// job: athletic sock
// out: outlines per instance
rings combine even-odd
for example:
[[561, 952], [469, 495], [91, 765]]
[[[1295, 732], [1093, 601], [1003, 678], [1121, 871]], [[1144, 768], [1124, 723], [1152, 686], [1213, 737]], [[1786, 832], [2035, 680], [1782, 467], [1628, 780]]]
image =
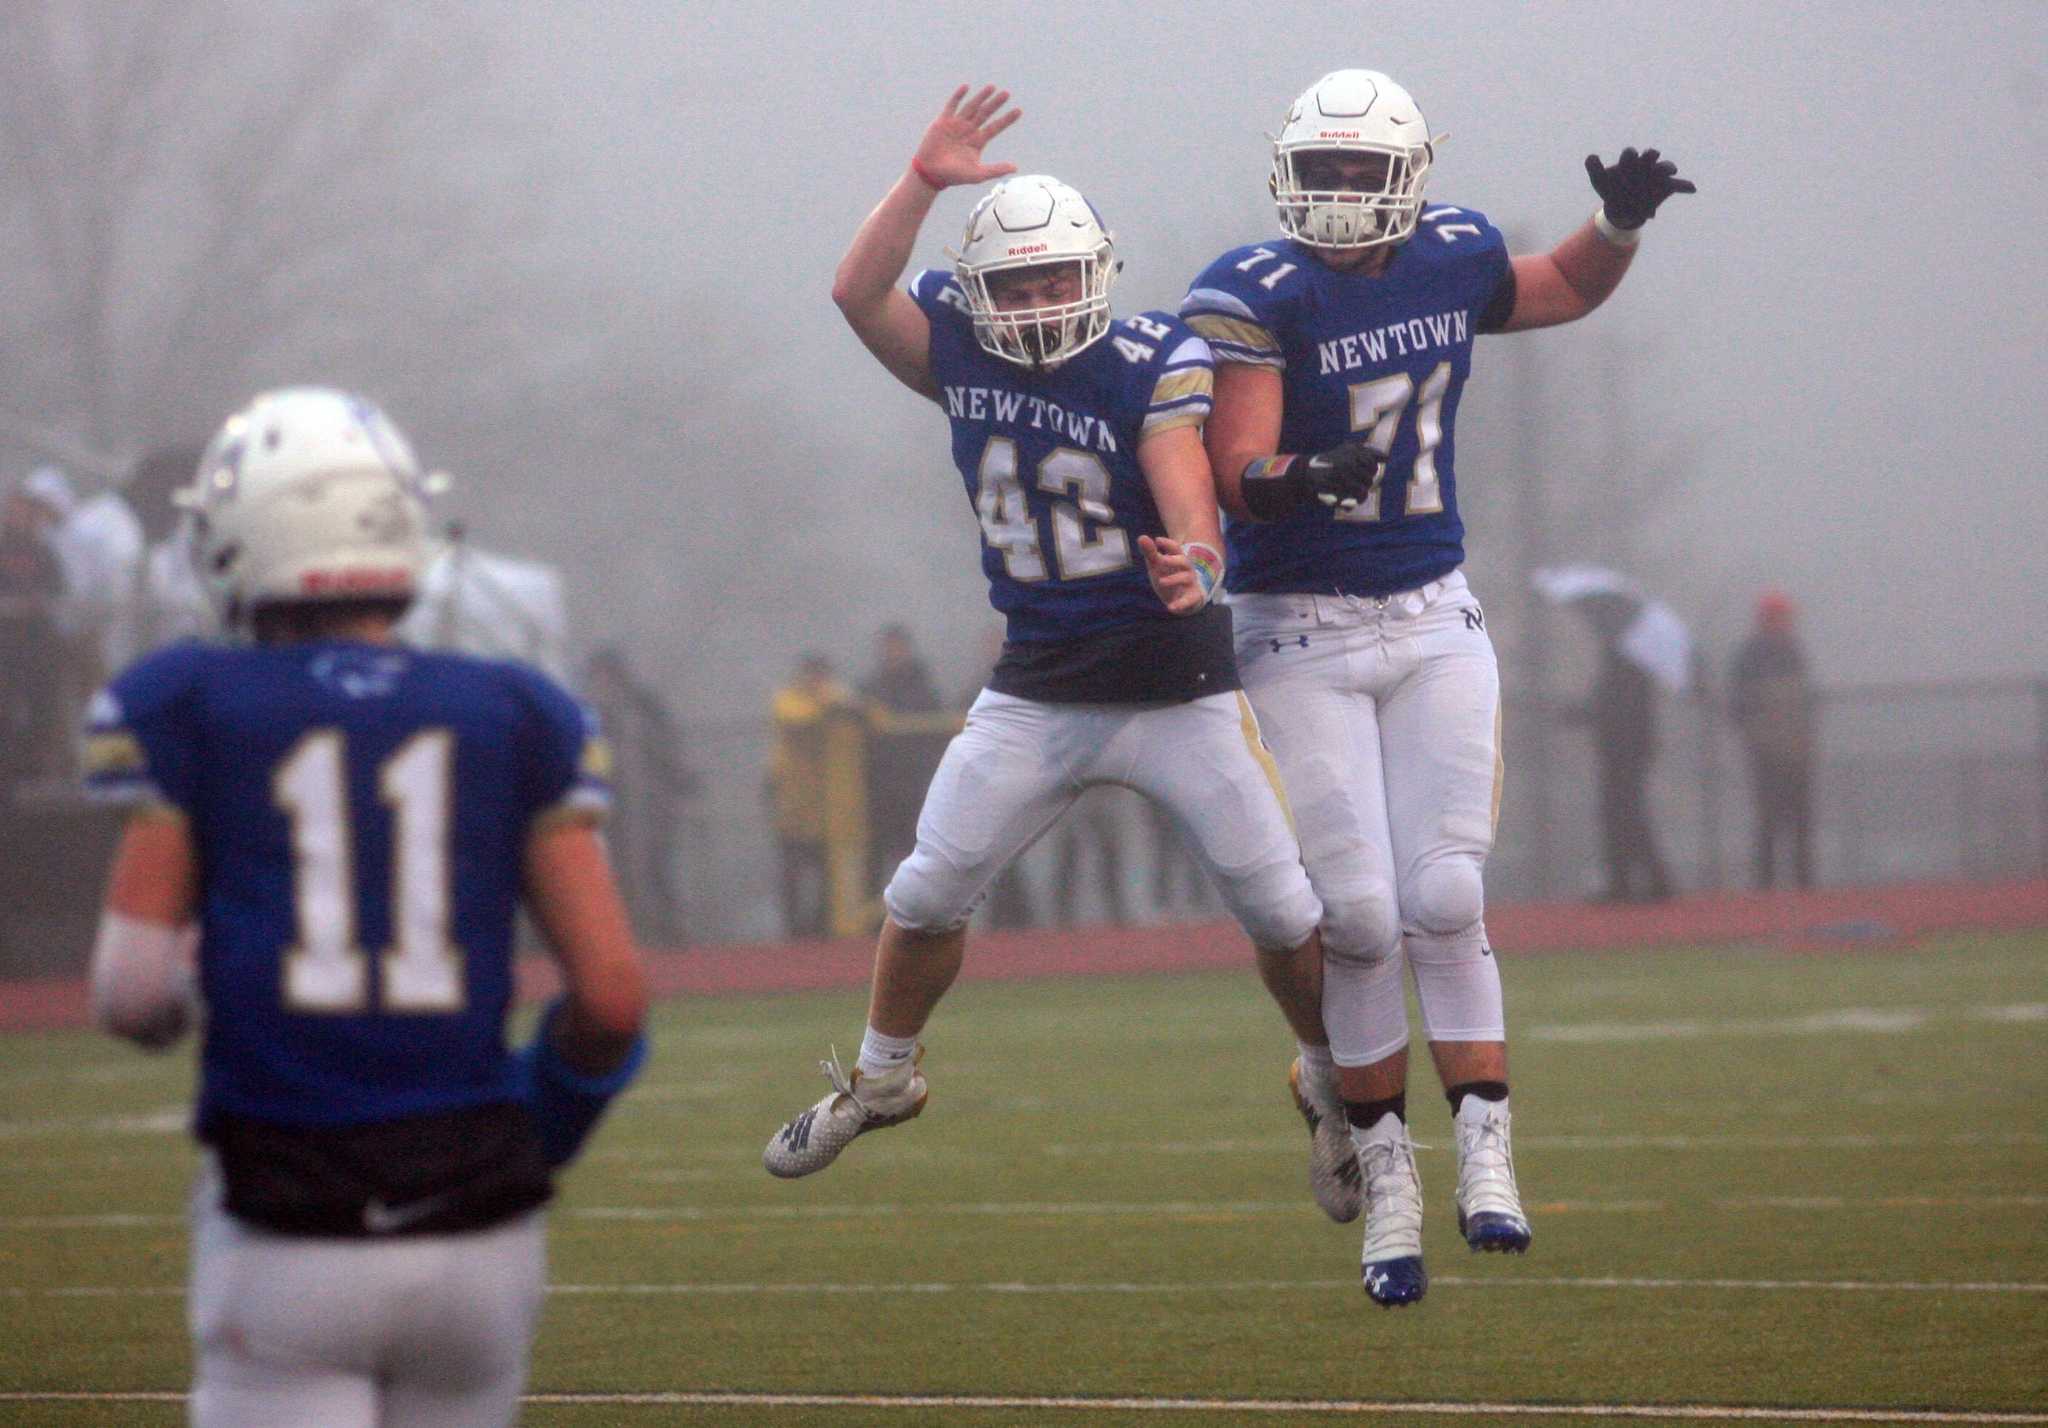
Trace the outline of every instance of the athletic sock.
[[1318, 1045], [1297, 1041], [1298, 1053], [1305, 1077], [1319, 1085], [1330, 1085], [1335, 1081], [1336, 1067], [1329, 1045]]
[[1446, 1097], [1455, 1116], [1458, 1112], [1466, 1095], [1474, 1095], [1487, 1102], [1503, 1102], [1509, 1098], [1509, 1087], [1505, 1081], [1482, 1080], [1462, 1083], [1446, 1089]]
[[1353, 1127], [1360, 1130], [1369, 1130], [1388, 1114], [1392, 1114], [1405, 1126], [1405, 1090], [1389, 1098], [1361, 1102], [1345, 1101], [1344, 1105], [1347, 1122]]
[[918, 1045], [917, 1036], [893, 1037], [879, 1032], [870, 1025], [866, 1029], [857, 1062], [858, 1068], [865, 1074], [872, 1077], [886, 1074], [913, 1058]]

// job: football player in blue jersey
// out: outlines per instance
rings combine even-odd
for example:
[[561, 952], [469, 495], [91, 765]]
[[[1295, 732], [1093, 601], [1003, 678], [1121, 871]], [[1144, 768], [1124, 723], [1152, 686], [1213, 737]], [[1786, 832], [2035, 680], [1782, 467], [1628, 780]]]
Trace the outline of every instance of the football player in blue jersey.
[[[1228, 581], [1243, 679], [1285, 776], [1312, 881], [1325, 907], [1325, 1014], [1335, 1066], [1305, 1050], [1291, 1077], [1313, 1137], [1348, 1123], [1365, 1187], [1365, 1288], [1382, 1305], [1412, 1304], [1424, 1294], [1420, 1189], [1405, 1121], [1407, 1024], [1402, 968], [1412, 971], [1433, 1058], [1454, 1110], [1459, 1228], [1473, 1249], [1522, 1252], [1531, 1240], [1512, 1170], [1505, 1025], [1500, 979], [1482, 927], [1482, 869], [1493, 838], [1500, 786], [1498, 673], [1482, 613], [1466, 583], [1453, 468], [1455, 418], [1477, 335], [1563, 324], [1591, 313], [1622, 281], [1646, 222], [1669, 195], [1694, 191], [1654, 149], [1586, 166], [1602, 202], [1590, 221], [1550, 252], [1510, 258], [1500, 234], [1480, 212], [1422, 200], [1435, 145], [1413, 97], [1381, 73], [1347, 69], [1325, 76], [1295, 101], [1273, 146], [1270, 183], [1284, 236], [1228, 251], [1195, 279], [1180, 312], [1216, 354], [1215, 402], [1205, 436], [1230, 524]], [[1298, 472], [1317, 451], [1325, 464], [1382, 466], [1377, 490], [1354, 509], [1329, 509], [1307, 499]]]
[[[927, 1098], [918, 1035], [962, 964], [968, 916], [1001, 871], [1091, 785], [1115, 781], [1144, 793], [1171, 811], [1255, 947], [1262, 978], [1300, 1038], [1320, 1043], [1318, 906], [1236, 673], [1227, 608], [1210, 602], [1221, 574], [1220, 517], [1199, 427], [1209, 407], [1212, 371], [1208, 346], [1168, 313], [1112, 318], [1108, 295], [1118, 267], [1110, 237], [1090, 203], [1065, 183], [982, 161], [982, 148], [1018, 118], [1002, 91], [960, 88], [929, 127], [906, 169], [858, 230], [837, 274], [833, 296], [857, 335], [887, 370], [946, 414], [954, 460], [980, 525], [982, 565], [1008, 636], [994, 671], [936, 772], [920, 816], [915, 848], [888, 884], [866, 1032], [851, 1075], [826, 1062], [832, 1091], [777, 1132], [763, 1152], [768, 1171], [789, 1178], [823, 1170], [855, 1136], [917, 1116]], [[954, 271], [925, 270], [897, 288], [923, 220], [941, 189], [1002, 179], [973, 209]], [[1348, 1154], [1328, 1175], [1356, 1173]]]
[[[240, 645], [177, 644], [139, 661], [93, 701], [85, 747], [89, 790], [136, 806], [118, 846], [92, 964], [93, 1007], [101, 1027], [149, 1047], [169, 1046], [196, 1017], [188, 946], [196, 940], [196, 999], [204, 1012], [195, 1131], [207, 1150], [195, 1198], [189, 1317], [196, 1346], [192, 1420], [203, 1425], [505, 1424], [515, 1417], [544, 1284], [544, 1205], [553, 1180], [644, 1060], [645, 980], [596, 826], [609, 802], [603, 747], [583, 707], [543, 675], [517, 664], [404, 650], [392, 635], [428, 559], [421, 475], [407, 442], [371, 403], [328, 389], [267, 392], [227, 422], [206, 452], [191, 493], [198, 567]], [[508, 1049], [503, 1030], [513, 995], [513, 916], [523, 901], [553, 948], [568, 987], [524, 1050]]]

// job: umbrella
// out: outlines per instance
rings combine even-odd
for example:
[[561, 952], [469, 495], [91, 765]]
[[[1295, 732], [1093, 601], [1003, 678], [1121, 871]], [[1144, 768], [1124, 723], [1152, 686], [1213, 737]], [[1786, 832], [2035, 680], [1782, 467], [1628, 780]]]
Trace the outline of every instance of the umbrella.
[[1572, 606], [1586, 616], [1602, 639], [1615, 645], [1631, 661], [1672, 692], [1682, 692], [1691, 686], [1694, 666], [1692, 640], [1686, 625], [1669, 605], [1645, 593], [1629, 578], [1609, 568], [1586, 564], [1539, 567], [1531, 578], [1538, 593], [1553, 604]]

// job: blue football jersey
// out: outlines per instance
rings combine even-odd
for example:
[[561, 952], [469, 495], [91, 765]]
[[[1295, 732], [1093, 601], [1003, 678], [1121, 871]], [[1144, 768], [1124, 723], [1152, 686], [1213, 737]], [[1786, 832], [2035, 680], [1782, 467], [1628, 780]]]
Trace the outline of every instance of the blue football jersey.
[[1335, 271], [1291, 239], [1241, 247], [1222, 255], [1195, 280], [1181, 306], [1182, 317], [1211, 344], [1216, 362], [1261, 365], [1280, 371], [1285, 398], [1279, 451], [1309, 454], [1361, 436], [1387, 455], [1384, 477], [1374, 500], [1347, 514], [1319, 506], [1276, 523], [1231, 522], [1227, 588], [1240, 592], [1332, 592], [1378, 596], [1413, 588], [1454, 570], [1463, 560], [1463, 528], [1457, 510], [1454, 471], [1454, 421], [1482, 318], [1512, 275], [1502, 235], [1479, 213], [1439, 205], [1424, 211], [1414, 236], [1396, 249], [1384, 273], [1371, 277]]
[[1143, 620], [1173, 619], [1150, 587], [1136, 539], [1167, 534], [1137, 459], [1138, 444], [1155, 433], [1206, 420], [1214, 383], [1209, 347], [1176, 317], [1156, 311], [1115, 320], [1106, 336], [1050, 372], [1036, 373], [987, 353], [976, 342], [962, 291], [952, 273], [926, 269], [911, 280], [909, 292], [930, 320], [930, 364], [951, 429], [953, 454], [982, 527], [983, 563], [993, 606], [1005, 616], [1011, 642], [1071, 641]]
[[503, 1027], [513, 993], [513, 925], [527, 837], [539, 817], [602, 815], [609, 802], [607, 756], [591, 715], [547, 677], [518, 664], [343, 641], [250, 647], [178, 644], [138, 661], [93, 700], [84, 752], [88, 791], [106, 799], [169, 804], [186, 818], [201, 870], [199, 980], [207, 1008], [198, 1109], [200, 1131], [221, 1114], [295, 1126], [357, 1125], [518, 1099]]

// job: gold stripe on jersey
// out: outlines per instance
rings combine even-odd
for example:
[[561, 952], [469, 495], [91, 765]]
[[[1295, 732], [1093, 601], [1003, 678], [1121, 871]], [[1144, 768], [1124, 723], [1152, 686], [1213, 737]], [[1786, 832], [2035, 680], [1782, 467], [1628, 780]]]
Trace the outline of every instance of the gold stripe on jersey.
[[1170, 372], [1161, 377], [1152, 392], [1151, 405], [1157, 407], [1195, 396], [1212, 397], [1214, 385], [1212, 370], [1204, 365]]
[[1299, 842], [1299, 834], [1277, 765], [1260, 732], [1252, 706], [1243, 692], [1238, 690], [1236, 696], [1240, 714], [1240, 727], [1248, 748], [1261, 768], [1278, 802], [1290, 830]]
[[602, 827], [608, 820], [607, 810], [597, 802], [566, 799], [536, 813], [529, 823], [529, 835], [566, 826]]
[[1144, 421], [1141, 428], [1141, 435], [1148, 438], [1164, 432], [1184, 427], [1199, 427], [1206, 421], [1208, 413], [1207, 407], [1192, 407], [1181, 410], [1155, 414]]
[[607, 740], [594, 738], [585, 741], [579, 761], [579, 773], [587, 777], [608, 781], [612, 775], [614, 762], [611, 748]]
[[123, 774], [145, 771], [146, 759], [140, 744], [133, 735], [126, 732], [109, 732], [88, 736], [84, 741], [81, 757], [84, 774], [89, 775]]
[[1187, 326], [1205, 339], [1249, 350], [1263, 355], [1280, 356], [1282, 348], [1269, 329], [1255, 322], [1214, 313], [1204, 313], [1187, 317]]

